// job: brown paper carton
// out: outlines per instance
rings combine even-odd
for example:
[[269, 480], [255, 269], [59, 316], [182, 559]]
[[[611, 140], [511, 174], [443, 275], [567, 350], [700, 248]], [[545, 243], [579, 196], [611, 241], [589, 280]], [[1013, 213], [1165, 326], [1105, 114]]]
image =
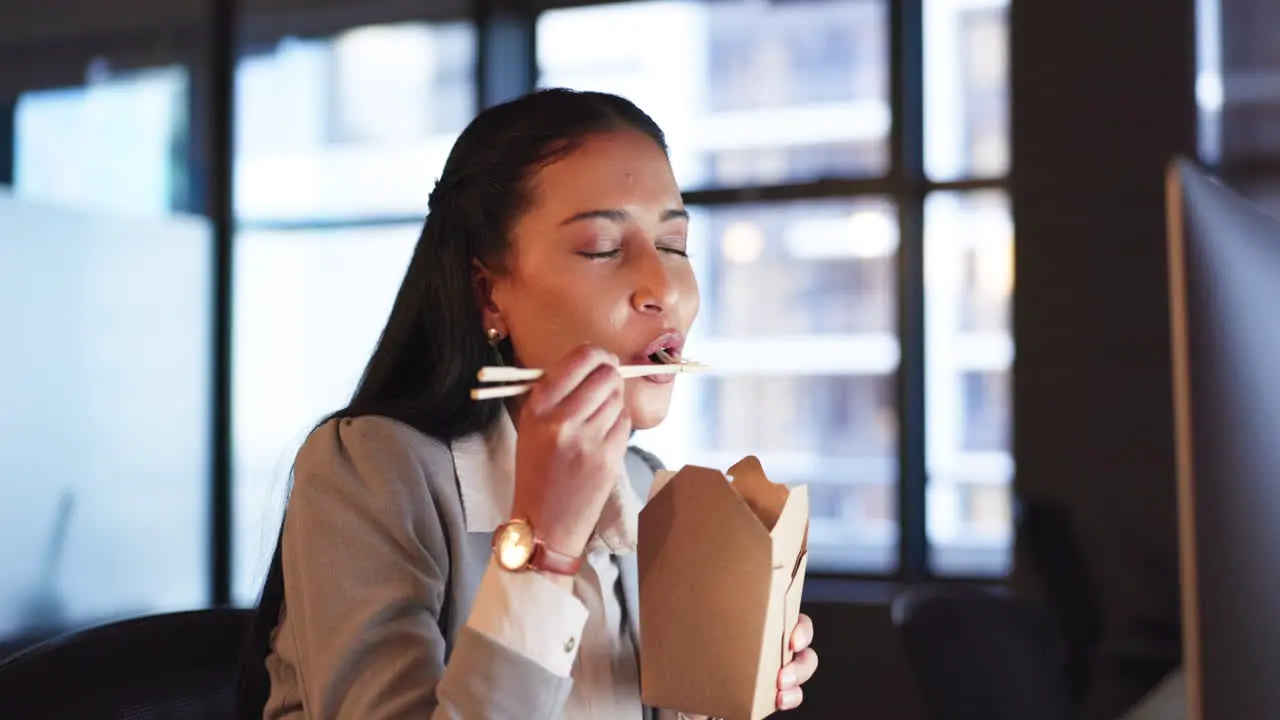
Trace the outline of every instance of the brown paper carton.
[[658, 473], [649, 502], [640, 514], [638, 556], [640, 596], [641, 687], [644, 703], [653, 707], [732, 720], [758, 720], [775, 712], [779, 669], [792, 658], [788, 637], [798, 618], [807, 563], [808, 495], [805, 486], [790, 488], [769, 481], [756, 457], [747, 457], [725, 472], [688, 465], [676, 473]]

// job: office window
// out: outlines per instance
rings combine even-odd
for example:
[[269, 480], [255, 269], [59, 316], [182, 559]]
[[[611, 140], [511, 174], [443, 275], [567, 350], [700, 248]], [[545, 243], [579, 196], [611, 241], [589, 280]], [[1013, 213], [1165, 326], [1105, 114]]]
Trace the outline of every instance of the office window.
[[320, 220], [342, 223], [360, 219], [424, 215], [428, 195], [457, 135], [474, 114], [475, 33], [470, 23], [407, 23], [356, 28], [331, 38], [311, 40], [282, 39], [272, 52], [243, 57], [237, 70], [235, 207], [239, 221], [258, 225], [283, 222], [314, 223]]
[[1000, 177], [1007, 174], [1009, 166], [1009, 80], [1007, 26], [1008, 0], [924, 0], [925, 134], [925, 167], [930, 179], [941, 182], [969, 177]]
[[1280, 62], [1277, 58], [1275, 29], [1280, 21], [1280, 10], [1272, 0], [1197, 0], [1198, 60], [1197, 95], [1202, 113], [1202, 131], [1216, 131], [1216, 137], [1204, 138], [1210, 145], [1206, 160], [1221, 163], [1228, 178], [1233, 180], [1235, 175], [1280, 175]]
[[295, 453], [312, 426], [348, 402], [384, 324], [420, 232], [428, 198], [456, 136], [475, 113], [475, 31], [469, 23], [406, 23], [356, 28], [327, 39], [282, 41], [273, 52], [243, 58], [237, 74], [236, 210], [239, 223], [234, 270], [233, 444], [234, 501], [233, 598], [246, 605], [256, 600], [278, 532]]
[[[1223, 32], [1221, 0], [1196, 0], [1196, 44], [1197, 48], [1196, 93], [1198, 116], [1198, 151], [1203, 162], [1216, 165], [1222, 160], [1223, 148], [1223, 113], [1226, 100], [1223, 73]], [[1239, 30], [1238, 26], [1233, 22], [1233, 30]]]
[[[814, 570], [920, 577], [920, 562], [901, 552], [903, 535], [929, 540], [928, 573], [989, 574], [1007, 570], [1011, 511], [1009, 294], [1013, 245], [1005, 188], [1009, 166], [1007, 0], [923, 0], [924, 137], [925, 210], [898, 228], [899, 207], [915, 214], [915, 167], [896, 172], [889, 87], [904, 58], [890, 57], [896, 5], [878, 0], [772, 2], [645, 0], [544, 11], [536, 19], [537, 84], [613, 91], [631, 97], [668, 131], [674, 167], [695, 215], [693, 245], [706, 300], [689, 352], [722, 368], [723, 375], [678, 383], [671, 420], [641, 440], [669, 461], [724, 465], [747, 451], [760, 454], [776, 478], [809, 484], [814, 494]], [[347, 400], [381, 327], [419, 231], [432, 185], [456, 136], [477, 109], [477, 36], [470, 22], [407, 22], [358, 27], [326, 37], [288, 37], [241, 57], [236, 76], [233, 427], [233, 597], [244, 604], [255, 599], [275, 536], [296, 447], [315, 422]], [[84, 87], [28, 94], [19, 108], [15, 199], [4, 205], [31, 237], [54, 232], [93, 249], [53, 255], [60, 244], [10, 244], [5, 262], [67, 276], [40, 287], [6, 286], [76, 332], [55, 339], [64, 376], [98, 377], [136, 393], [134, 429], [156, 426], [167, 452], [144, 459], [116, 434], [78, 438], [99, 471], [148, 479], [153, 471], [177, 480], [150, 494], [170, 507], [164, 552], [132, 539], [144, 524], [109, 511], [93, 526], [123, 558], [186, 558], [180, 570], [137, 592], [141, 608], [197, 603], [206, 597], [211, 350], [208, 227], [173, 210], [190, 207], [187, 75], [181, 67], [122, 74], [98, 63]], [[73, 482], [74, 501], [61, 500], [54, 483], [27, 487], [12, 539], [37, 537], [42, 506], [51, 539], [59, 517], [67, 517], [66, 563], [76, 562], [76, 523], [94, 496]], [[927, 463], [926, 522], [899, 528], [899, 504], [923, 478], [900, 482], [901, 442]], [[56, 561], [32, 560], [0, 571], [0, 597], [58, 585], [37, 575]], [[61, 381], [65, 399], [96, 408], [127, 401], [93, 381]], [[165, 355], [167, 375], [121, 350], [146, 354], [143, 329], [167, 333], [183, 350]], [[35, 461], [36, 440], [2, 459], [26, 478], [79, 470]], [[901, 298], [925, 302], [925, 340], [899, 338]], [[916, 383], [924, 356], [925, 412], [897, 406], [901, 381]], [[11, 356], [6, 377], [22, 377], [44, 358]], [[495, 52], [489, 71], [516, 76], [510, 53]], [[85, 618], [122, 612], [128, 598], [76, 613]], [[5, 401], [33, 403], [25, 385], [9, 382]], [[37, 332], [11, 316], [14, 337]], [[923, 242], [925, 268], [899, 267], [918, 258]], [[921, 428], [928, 439], [921, 450], [911, 440]], [[907, 281], [921, 268], [925, 288]], [[149, 513], [150, 500], [126, 511]]]
[[933, 182], [987, 180], [993, 189], [964, 192], [934, 192], [927, 196], [924, 215], [925, 339], [925, 392], [926, 518], [930, 572], [947, 575], [1003, 575], [1011, 569], [1012, 521], [1011, 369], [1014, 352], [1010, 315], [1013, 280], [1013, 226], [1005, 189], [1010, 163], [1008, 32], [1008, 0], [924, 0], [925, 172]]
[[165, 216], [179, 205], [186, 178], [185, 141], [187, 126], [187, 73], [183, 67], [170, 67], [112, 74], [104, 61], [89, 69], [92, 82], [86, 85], [29, 92], [19, 96], [15, 118], [14, 167], [14, 194], [22, 199], [86, 211], [131, 216]]
[[1012, 534], [1010, 484], [1012, 474], [1010, 373], [1013, 356], [1010, 309], [1013, 280], [1013, 233], [1007, 196], [998, 190], [963, 193], [935, 193], [928, 197], [925, 211], [927, 462], [930, 481], [927, 487], [927, 517], [933, 567], [936, 572], [971, 575], [1002, 574], [1010, 570]]
[[731, 1], [649, 0], [638, 2], [547, 11], [537, 21], [539, 85], [612, 92], [628, 97], [653, 116], [668, 134], [677, 178], [685, 189], [808, 181], [828, 177], [880, 175], [887, 170], [889, 129], [887, 16], [884, 3], [874, 0], [836, 2], [807, 0], [777, 4]]
[[210, 231], [204, 219], [173, 212], [184, 192], [187, 74], [181, 67], [114, 74], [99, 66], [87, 85], [25, 93], [18, 98], [15, 122], [15, 181], [12, 193], [0, 193], [0, 334], [6, 350], [0, 354], [0, 435], [0, 544], [10, 549], [0, 567], [0, 645], [130, 616], [200, 607], [208, 601], [212, 332]]

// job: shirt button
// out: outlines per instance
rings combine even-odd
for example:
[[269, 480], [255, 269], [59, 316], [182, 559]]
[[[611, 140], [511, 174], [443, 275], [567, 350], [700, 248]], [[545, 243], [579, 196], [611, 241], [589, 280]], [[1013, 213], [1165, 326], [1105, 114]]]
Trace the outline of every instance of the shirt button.
[[571, 653], [574, 649], [576, 645], [576, 641], [574, 637], [571, 636], [565, 641], [564, 646], [564, 653]]

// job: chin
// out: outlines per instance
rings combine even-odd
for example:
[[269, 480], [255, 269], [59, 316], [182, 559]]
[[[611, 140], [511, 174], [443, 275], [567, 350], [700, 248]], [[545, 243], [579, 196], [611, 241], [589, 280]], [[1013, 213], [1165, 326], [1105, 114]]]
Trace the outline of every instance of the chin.
[[634, 430], [646, 430], [654, 428], [663, 422], [669, 413], [671, 401], [671, 385], [659, 386], [650, 384], [649, 387], [629, 387], [627, 393], [627, 409], [630, 415]]

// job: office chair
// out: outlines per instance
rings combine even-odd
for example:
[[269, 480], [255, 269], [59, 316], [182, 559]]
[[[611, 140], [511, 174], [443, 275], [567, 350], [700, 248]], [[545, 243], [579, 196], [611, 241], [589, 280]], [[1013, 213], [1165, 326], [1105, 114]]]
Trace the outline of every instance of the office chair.
[[892, 618], [903, 638], [907, 655], [930, 715], [936, 720], [1067, 720], [1073, 711], [1064, 665], [1065, 657], [1061, 639], [1051, 621], [1031, 605], [978, 588], [955, 585], [926, 585], [910, 588], [894, 599]]
[[233, 718], [239, 654], [253, 613], [247, 610], [219, 609], [156, 615], [117, 622], [60, 636], [18, 653], [0, 664], [0, 716], [27, 720], [220, 720]]
[[1096, 671], [1099, 645], [1103, 639], [1102, 603], [1100, 590], [1085, 560], [1079, 537], [1068, 512], [1060, 503], [1023, 496], [1019, 502], [1015, 528], [1017, 560], [1015, 564], [1037, 585], [1048, 613], [1052, 616], [1063, 638], [1065, 667], [1072, 697], [1079, 705], [1089, 696], [1090, 674]]

